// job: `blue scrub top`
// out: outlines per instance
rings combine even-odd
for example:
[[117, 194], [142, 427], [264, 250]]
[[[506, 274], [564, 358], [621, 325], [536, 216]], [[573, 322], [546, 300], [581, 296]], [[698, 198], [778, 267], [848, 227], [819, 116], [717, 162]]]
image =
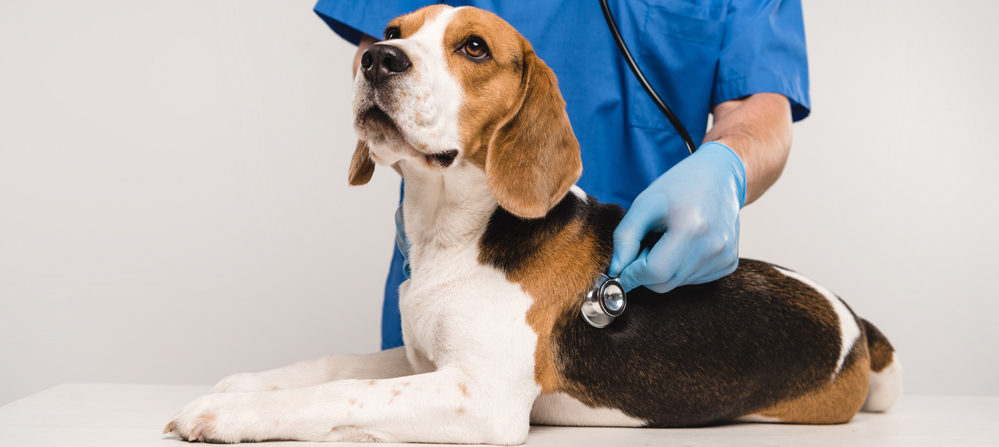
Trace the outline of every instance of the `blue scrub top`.
[[[385, 25], [395, 17], [431, 4], [469, 5], [492, 11], [510, 23], [531, 42], [536, 52], [556, 74], [581, 151], [583, 173], [577, 185], [600, 200], [629, 207], [633, 199], [655, 179], [689, 154], [680, 137], [640, 86], [618, 52], [597, 0], [482, 0], [438, 2], [415, 0], [318, 0], [315, 10], [338, 35], [357, 45], [362, 32], [381, 39]], [[696, 143], [702, 140], [706, 132], [709, 113], [713, 105], [756, 93], [773, 92], [789, 98], [795, 122], [808, 116], [810, 105], [805, 38], [800, 0], [610, 0], [611, 9], [623, 36], [647, 78], [685, 126]], [[382, 348], [386, 349], [403, 345], [398, 305], [398, 287], [403, 279], [401, 254], [396, 249], [385, 290], [382, 329]]]

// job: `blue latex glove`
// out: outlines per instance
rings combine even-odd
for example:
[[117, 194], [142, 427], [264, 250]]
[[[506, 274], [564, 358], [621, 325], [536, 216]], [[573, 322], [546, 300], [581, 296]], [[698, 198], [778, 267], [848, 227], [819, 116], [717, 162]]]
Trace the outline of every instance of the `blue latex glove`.
[[404, 259], [403, 268], [403, 273], [406, 278], [410, 278], [411, 272], [408, 254], [410, 246], [408, 239], [406, 236], [403, 215], [403, 205], [400, 204], [395, 215], [395, 224], [397, 229], [396, 242], [398, 248]]
[[[657, 293], [665, 293], [681, 285], [707, 283], [734, 272], [738, 265], [739, 212], [745, 201], [745, 168], [739, 157], [728, 147], [720, 143], [712, 142], [703, 145], [690, 156], [681, 161], [657, 179], [637, 197], [614, 233], [614, 253], [609, 270], [610, 277], [619, 276], [619, 280], [627, 291], [643, 285]], [[641, 242], [649, 232], [664, 233], [651, 249], [640, 249]]]

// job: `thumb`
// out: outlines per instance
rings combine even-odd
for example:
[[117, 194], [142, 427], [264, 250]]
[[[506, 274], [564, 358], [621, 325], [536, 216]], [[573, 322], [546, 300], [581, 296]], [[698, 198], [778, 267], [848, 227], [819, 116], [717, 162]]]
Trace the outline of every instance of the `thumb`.
[[609, 276], [616, 277], [638, 257], [642, 241], [649, 232], [655, 230], [661, 231], [662, 224], [667, 220], [668, 213], [667, 198], [661, 194], [652, 194], [635, 203], [627, 213], [614, 231], [614, 252], [609, 270]]

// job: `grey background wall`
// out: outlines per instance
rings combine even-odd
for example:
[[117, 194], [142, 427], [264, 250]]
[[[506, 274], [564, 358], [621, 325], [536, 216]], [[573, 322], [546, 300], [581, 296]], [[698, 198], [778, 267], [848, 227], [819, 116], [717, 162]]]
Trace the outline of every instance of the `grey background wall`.
[[[0, 405], [64, 381], [211, 384], [228, 373], [264, 369], [332, 353], [359, 353], [377, 350], [381, 291], [393, 242], [392, 216], [399, 191], [396, 173], [381, 169], [368, 187], [347, 188], [345, 174], [355, 139], [350, 128], [350, 61], [354, 51], [311, 12], [312, 1], [41, 2], [5, 0], [0, 11]], [[879, 325], [904, 356], [907, 393], [998, 394], [997, 326], [990, 319], [999, 312], [994, 280], [999, 267], [996, 228], [999, 155], [994, 135], [999, 116], [997, 1], [810, 1], [804, 3], [814, 107], [812, 116], [795, 127], [794, 148], [784, 176], [763, 199], [743, 210], [741, 254], [786, 265], [814, 278], [847, 299], [855, 311]]]

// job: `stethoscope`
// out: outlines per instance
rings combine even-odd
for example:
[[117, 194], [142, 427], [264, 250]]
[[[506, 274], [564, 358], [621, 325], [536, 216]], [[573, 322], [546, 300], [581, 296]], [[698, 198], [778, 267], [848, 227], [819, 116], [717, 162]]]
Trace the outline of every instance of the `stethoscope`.
[[585, 296], [581, 308], [581, 312], [585, 321], [595, 328], [604, 328], [624, 312], [627, 302], [625, 291], [617, 279], [601, 274], [595, 285]]
[[[617, 317], [623, 314], [627, 304], [627, 295], [617, 278], [613, 278], [601, 274], [592, 289], [585, 295], [580, 309], [584, 320], [592, 326], [598, 328], [603, 328], [607, 326]], [[625, 43], [611, 14], [607, 0], [600, 0], [605, 20], [623, 57], [643, 88], [660, 110], [667, 118], [684, 141], [689, 153], [693, 154], [696, 149], [692, 139], [686, 129], [653, 88], [637, 65]]]

